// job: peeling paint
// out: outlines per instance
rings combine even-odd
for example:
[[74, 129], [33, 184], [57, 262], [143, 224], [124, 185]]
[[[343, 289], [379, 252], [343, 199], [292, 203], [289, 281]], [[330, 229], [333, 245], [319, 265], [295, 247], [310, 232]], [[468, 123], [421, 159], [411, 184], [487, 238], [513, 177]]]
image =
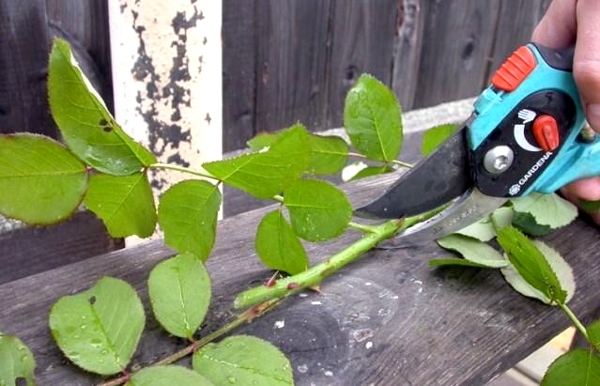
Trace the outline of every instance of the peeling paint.
[[[147, 147], [157, 156], [158, 162], [199, 169], [202, 163], [222, 158], [222, 65], [221, 30], [222, 8], [221, 1], [207, 0], [121, 0], [109, 2], [115, 109], [116, 119], [130, 135]], [[175, 172], [152, 170], [151, 179], [157, 197], [171, 185], [190, 176]]]
[[[121, 0], [117, 5], [112, 2], [111, 17], [111, 30], [115, 79], [115, 107], [117, 118], [129, 133], [155, 153], [160, 162], [176, 163], [181, 166], [197, 168], [202, 162], [222, 158], [222, 85], [221, 44], [220, 40], [222, 11], [221, 1], [159, 0]], [[153, 174], [153, 186], [160, 192], [181, 179], [181, 175], [158, 171]]]

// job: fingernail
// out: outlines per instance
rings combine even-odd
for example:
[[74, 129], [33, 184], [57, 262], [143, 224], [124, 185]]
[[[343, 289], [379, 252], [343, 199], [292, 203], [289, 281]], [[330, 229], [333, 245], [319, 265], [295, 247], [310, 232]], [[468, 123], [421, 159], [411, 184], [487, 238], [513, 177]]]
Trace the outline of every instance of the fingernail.
[[587, 104], [586, 109], [586, 117], [590, 125], [595, 131], [600, 132], [600, 104], [594, 103], [590, 103], [592, 104]]

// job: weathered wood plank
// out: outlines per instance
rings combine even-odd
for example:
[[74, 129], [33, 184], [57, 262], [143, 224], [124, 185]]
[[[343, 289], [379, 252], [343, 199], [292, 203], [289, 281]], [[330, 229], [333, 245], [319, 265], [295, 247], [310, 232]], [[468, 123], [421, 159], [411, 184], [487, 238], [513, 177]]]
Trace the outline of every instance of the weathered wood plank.
[[424, 24], [426, 20], [425, 15], [425, 11], [421, 6], [422, 1], [418, 0], [404, 0], [399, 2], [399, 9], [397, 13], [396, 39], [394, 47], [393, 70], [392, 79], [390, 84], [404, 110], [408, 110], [413, 108], [415, 104], [415, 96], [418, 85], [418, 79], [423, 41]]
[[0, 232], [0, 283], [4, 283], [61, 266], [69, 264], [111, 251], [123, 248], [124, 244], [122, 239], [114, 239], [109, 236], [101, 220], [90, 212], [79, 212], [63, 223], [50, 227], [24, 227], [4, 233]]
[[482, 80], [486, 74], [488, 49], [492, 46], [494, 37], [496, 20], [499, 10], [499, 0], [488, 1], [484, 2], [468, 0], [460, 0], [451, 2], [443, 1], [431, 2], [422, 0], [421, 7], [427, 16], [424, 26], [418, 81], [414, 102], [417, 106], [434, 105], [453, 98], [458, 99], [477, 95], [481, 90]]
[[[298, 385], [322, 384], [335, 385], [362, 384], [482, 384], [513, 366], [567, 326], [568, 321], [559, 310], [520, 296], [511, 290], [497, 271], [472, 269], [430, 269], [426, 262], [428, 258], [445, 255], [432, 243], [422, 247], [397, 250], [374, 250], [355, 263], [328, 279], [322, 286], [323, 294], [311, 293], [289, 299], [277, 310], [238, 331], [263, 337], [281, 347], [291, 358]], [[39, 384], [59, 384], [82, 385], [91, 383], [85, 374], [62, 360], [52, 342], [46, 325], [48, 308], [59, 296], [85, 289], [103, 275], [122, 277], [130, 282], [140, 291], [148, 307], [144, 282], [152, 265], [174, 253], [155, 241], [137, 247], [100, 256], [0, 286], [0, 330], [21, 336], [37, 355]], [[259, 284], [271, 274], [259, 264], [252, 251], [255, 225], [268, 207], [220, 221], [217, 245], [207, 266], [214, 284], [214, 297], [205, 333], [227, 320], [233, 295], [245, 288]], [[600, 313], [600, 294], [597, 290], [597, 278], [600, 272], [597, 255], [600, 239], [596, 228], [579, 220], [570, 226], [547, 237], [546, 241], [563, 254], [573, 267], [578, 289], [570, 306], [584, 318]], [[165, 355], [183, 344], [157, 329], [155, 322], [150, 319], [135, 362], [140, 365]], [[355, 205], [360, 205], [373, 197], [395, 177], [387, 176], [344, 186]], [[359, 235], [351, 233], [334, 241], [308, 248], [314, 262], [322, 260]]]
[[0, 133], [8, 133], [25, 131], [45, 134], [56, 137], [57, 131], [53, 125], [49, 113], [47, 101], [46, 82], [49, 37], [46, 25], [46, 8], [44, 0], [21, 1], [0, 0]]
[[319, 126], [332, 127], [340, 127], [343, 122], [343, 108], [347, 92], [351, 88], [362, 73], [368, 73], [385, 83], [391, 84], [391, 76], [393, 61], [394, 36], [396, 28], [398, 0], [384, 0], [375, 2], [366, 0], [359, 1], [333, 1], [331, 14], [330, 63], [328, 69], [327, 86], [329, 90], [327, 99], [328, 113], [325, 121]]
[[225, 102], [223, 106], [223, 148], [227, 151], [245, 148], [247, 140], [255, 135], [255, 121], [257, 113], [255, 109], [256, 91], [256, 49], [258, 42], [256, 30], [255, 0], [231, 0], [223, 2], [223, 93]]
[[281, 129], [300, 121], [312, 129], [323, 126], [327, 110], [326, 69], [329, 61], [328, 50], [329, 17], [331, 4], [331, 0], [307, 1], [257, 1], [256, 16], [257, 36], [256, 77], [256, 109], [257, 113], [255, 131], [269, 131]]

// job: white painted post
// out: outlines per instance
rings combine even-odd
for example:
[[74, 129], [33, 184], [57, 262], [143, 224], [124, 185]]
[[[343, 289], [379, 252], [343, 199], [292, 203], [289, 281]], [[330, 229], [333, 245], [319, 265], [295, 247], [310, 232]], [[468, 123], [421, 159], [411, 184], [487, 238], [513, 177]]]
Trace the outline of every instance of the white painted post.
[[[222, 5], [221, 0], [109, 0], [110, 26], [112, 53], [115, 112], [116, 118], [126, 131], [156, 154], [160, 162], [198, 168], [202, 162], [222, 158], [222, 50], [221, 33]], [[152, 174], [152, 182], [157, 195], [182, 178], [191, 178], [176, 172], [159, 171]]]

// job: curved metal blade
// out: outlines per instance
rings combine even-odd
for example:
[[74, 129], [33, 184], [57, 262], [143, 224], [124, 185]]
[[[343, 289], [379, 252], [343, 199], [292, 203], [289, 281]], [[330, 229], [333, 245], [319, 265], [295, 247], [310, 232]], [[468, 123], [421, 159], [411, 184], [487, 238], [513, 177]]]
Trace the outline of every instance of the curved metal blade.
[[432, 210], [444, 204], [461, 195], [471, 188], [472, 184], [468, 166], [468, 149], [466, 137], [466, 125], [444, 142], [440, 147], [397, 180], [384, 194], [371, 203], [356, 210], [355, 215], [368, 218], [399, 218], [403, 216], [412, 216]]
[[491, 213], [506, 202], [508, 198], [500, 197], [492, 197], [482, 194], [477, 188], [471, 188], [449, 206], [435, 216], [410, 228], [391, 239], [385, 241], [377, 247], [381, 249], [396, 249], [417, 246], [429, 241], [439, 239], [464, 228], [485, 217]]

